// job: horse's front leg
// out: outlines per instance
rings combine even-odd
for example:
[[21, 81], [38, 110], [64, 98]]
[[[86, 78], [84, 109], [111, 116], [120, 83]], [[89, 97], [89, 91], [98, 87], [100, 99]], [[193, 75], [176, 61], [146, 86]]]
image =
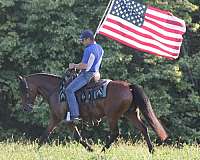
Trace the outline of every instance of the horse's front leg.
[[50, 135], [56, 127], [61, 120], [56, 118], [55, 116], [51, 116], [48, 127], [47, 128], [43, 133], [39, 139], [39, 146], [40, 148], [42, 144], [46, 143]]
[[103, 147], [102, 152], [105, 152], [105, 149], [108, 149], [111, 145], [117, 138], [119, 135], [118, 123], [117, 125], [118, 121], [117, 120], [110, 118], [108, 121], [110, 128], [110, 133], [106, 140], [106, 145]]
[[70, 129], [74, 134], [73, 136], [75, 140], [83, 145], [88, 151], [92, 152], [93, 150], [89, 144], [88, 145], [87, 139], [84, 139], [81, 135], [77, 127], [78, 126], [76, 126], [73, 124], [68, 124], [68, 126]]

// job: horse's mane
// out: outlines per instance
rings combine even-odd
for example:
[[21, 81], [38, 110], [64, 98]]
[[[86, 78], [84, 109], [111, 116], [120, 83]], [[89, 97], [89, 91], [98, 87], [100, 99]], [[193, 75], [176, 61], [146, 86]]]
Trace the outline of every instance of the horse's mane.
[[27, 77], [39, 76], [50, 77], [60, 79], [61, 79], [63, 78], [59, 75], [52, 74], [48, 73], [33, 73], [35, 74], [31, 74], [25, 77]]

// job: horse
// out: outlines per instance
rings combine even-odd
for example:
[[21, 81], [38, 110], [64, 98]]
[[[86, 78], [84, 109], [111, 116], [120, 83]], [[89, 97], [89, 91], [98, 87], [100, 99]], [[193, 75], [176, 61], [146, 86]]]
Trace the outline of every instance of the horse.
[[[106, 119], [109, 127], [109, 134], [107, 138], [106, 137], [106, 142], [102, 149], [103, 152], [110, 147], [112, 143], [116, 140], [119, 134], [118, 121], [122, 116], [128, 119], [132, 125], [136, 127], [143, 135], [148, 147], [149, 152], [151, 153], [154, 151], [154, 147], [150, 139], [147, 128], [144, 123], [140, 116], [140, 110], [143, 115], [151, 127], [155, 132], [162, 142], [167, 139], [168, 135], [160, 122], [157, 117], [151, 106], [150, 100], [145, 93], [143, 87], [139, 85], [135, 84], [131, 84], [125, 81], [111, 80], [107, 85], [106, 97], [95, 100], [91, 103], [80, 103], [79, 106], [80, 112], [80, 116], [84, 121], [97, 120], [102, 118]], [[59, 100], [59, 95], [60, 91], [59, 89], [60, 85], [63, 80], [63, 77], [51, 74], [43, 73], [36, 73], [31, 75], [23, 76], [18, 76], [19, 84], [19, 88], [21, 92], [22, 109], [29, 112], [33, 110], [35, 100], [38, 95], [42, 96], [44, 100], [46, 100], [49, 105], [50, 109], [50, 116], [48, 126], [47, 128], [41, 136], [39, 140], [41, 143], [46, 141], [52, 132], [64, 118], [69, 111], [67, 103], [64, 103]], [[74, 137], [76, 141], [81, 143], [88, 151], [93, 151], [92, 146], [88, 143], [86, 138], [83, 138], [80, 133], [80, 129], [78, 125], [71, 123], [67, 123], [67, 125], [72, 132], [74, 133]], [[68, 75], [67, 80], [69, 80], [75, 74], [70, 74], [72, 75]]]

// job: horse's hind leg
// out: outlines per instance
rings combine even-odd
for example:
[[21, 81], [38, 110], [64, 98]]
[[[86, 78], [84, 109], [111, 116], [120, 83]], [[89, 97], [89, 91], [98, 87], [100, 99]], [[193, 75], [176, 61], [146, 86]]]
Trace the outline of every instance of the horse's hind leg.
[[149, 150], [150, 153], [154, 153], [152, 152], [154, 151], [152, 143], [148, 134], [148, 130], [146, 126], [145, 126], [143, 122], [140, 118], [139, 114], [139, 110], [137, 108], [136, 110], [132, 110], [127, 112], [125, 116], [126, 116], [135, 127], [140, 130], [144, 137], [147, 143]]
[[92, 152], [93, 150], [89, 144], [88, 145], [87, 139], [84, 139], [81, 135], [77, 127], [78, 126], [76, 126], [72, 124], [68, 124], [69, 129], [75, 134], [73, 135], [75, 140], [83, 145], [88, 151]]
[[106, 140], [106, 145], [103, 147], [102, 152], [104, 152], [106, 148], [107, 150], [111, 145], [117, 138], [119, 136], [118, 121], [115, 119], [109, 118], [108, 121], [110, 129], [110, 133]]

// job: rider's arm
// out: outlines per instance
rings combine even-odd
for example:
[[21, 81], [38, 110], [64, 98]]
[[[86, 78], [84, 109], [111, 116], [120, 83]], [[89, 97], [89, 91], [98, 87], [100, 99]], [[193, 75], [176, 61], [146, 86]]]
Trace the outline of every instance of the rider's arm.
[[83, 55], [81, 63], [78, 64], [81, 64], [82, 68], [82, 69], [86, 69], [84, 70], [89, 71], [94, 63], [95, 59], [95, 54], [94, 56], [93, 49], [89, 47], [85, 49]]
[[83, 69], [87, 71], [89, 71], [93, 64], [95, 59], [95, 57], [93, 53], [91, 53], [89, 59], [88, 58], [87, 64], [83, 62], [82, 62], [78, 64], [74, 64], [74, 68], [81, 70]]
[[69, 65], [69, 69], [74, 69], [75, 68], [79, 70], [86, 69], [87, 68], [87, 64], [85, 64], [81, 62], [81, 63], [76, 64], [74, 63], [70, 63]]
[[78, 64], [72, 63], [69, 64], [69, 68], [75, 68], [79, 70], [84, 70], [89, 71], [93, 64], [95, 59], [95, 57], [91, 50], [89, 49], [85, 49], [83, 55], [82, 61], [79, 63]]
[[81, 62], [82, 63], [74, 64], [74, 68], [78, 69], [79, 70], [86, 69], [87, 68], [87, 64], [85, 64]]

